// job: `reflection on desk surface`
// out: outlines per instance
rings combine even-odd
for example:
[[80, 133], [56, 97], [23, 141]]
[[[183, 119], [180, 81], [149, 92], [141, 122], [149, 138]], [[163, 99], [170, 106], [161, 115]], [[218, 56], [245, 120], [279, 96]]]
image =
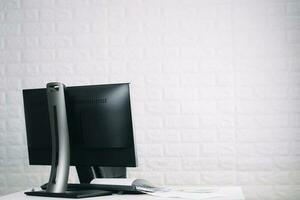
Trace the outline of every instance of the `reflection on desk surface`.
[[[86, 199], [93, 200], [169, 200], [172, 198], [162, 197], [158, 197], [150, 195], [145, 194], [133, 195], [127, 194], [129, 195], [119, 195], [115, 194], [110, 196], [105, 196], [88, 198]], [[241, 187], [233, 186], [229, 186], [231, 187], [218, 187], [218, 193], [222, 195], [222, 196], [217, 197], [209, 198], [209, 200], [244, 200], [244, 196]], [[0, 200], [51, 200], [62, 199], [64, 198], [38, 197], [26, 196], [23, 191], [7, 195], [0, 197]], [[171, 187], [178, 190], [180, 189], [183, 190], [197, 190], [206, 189], [209, 187]]]

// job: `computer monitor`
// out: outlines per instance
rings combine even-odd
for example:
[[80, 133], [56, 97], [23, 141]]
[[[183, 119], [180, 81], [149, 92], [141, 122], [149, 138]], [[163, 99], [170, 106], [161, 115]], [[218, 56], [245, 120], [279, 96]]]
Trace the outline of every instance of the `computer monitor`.
[[[128, 82], [121, 84], [94, 85], [69, 87], [64, 88], [70, 146], [70, 164], [77, 167], [94, 166], [121, 167], [135, 167], [136, 163], [130, 99]], [[38, 89], [27, 89], [23, 90], [23, 94], [27, 140], [29, 156], [29, 163], [32, 165], [51, 165], [51, 133], [46, 88], [40, 88]]]

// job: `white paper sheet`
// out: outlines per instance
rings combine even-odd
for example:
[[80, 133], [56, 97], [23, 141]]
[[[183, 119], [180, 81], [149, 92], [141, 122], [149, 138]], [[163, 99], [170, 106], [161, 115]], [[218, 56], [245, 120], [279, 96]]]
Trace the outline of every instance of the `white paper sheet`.
[[132, 183], [137, 179], [133, 178], [129, 179], [131, 178], [99, 178], [97, 179], [93, 179], [91, 182], [91, 184], [95, 184], [108, 185], [115, 185], [128, 186], [132, 186]]
[[196, 190], [189, 189], [191, 190], [175, 189], [174, 189], [163, 187], [149, 188], [141, 186], [137, 186], [136, 189], [144, 193], [155, 196], [167, 198], [178, 198], [194, 200], [208, 199], [210, 198], [223, 197], [223, 195], [217, 192], [219, 191], [215, 188], [207, 188], [203, 190], [195, 189]]

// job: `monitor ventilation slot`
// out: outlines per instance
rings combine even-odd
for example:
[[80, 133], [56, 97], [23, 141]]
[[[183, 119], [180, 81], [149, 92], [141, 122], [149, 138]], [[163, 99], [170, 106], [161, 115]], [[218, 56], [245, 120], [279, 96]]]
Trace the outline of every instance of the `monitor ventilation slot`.
[[107, 102], [107, 98], [100, 98], [94, 97], [96, 98], [80, 98], [74, 99], [74, 103], [81, 104], [102, 104]]

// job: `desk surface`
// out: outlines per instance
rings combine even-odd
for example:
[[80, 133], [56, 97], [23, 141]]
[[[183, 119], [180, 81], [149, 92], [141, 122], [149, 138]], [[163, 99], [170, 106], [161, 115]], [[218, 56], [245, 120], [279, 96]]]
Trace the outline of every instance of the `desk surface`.
[[[165, 200], [176, 199], [174, 198], [165, 198], [157, 197], [145, 194], [140, 194], [138, 195], [114, 195], [97, 197], [87, 198], [85, 199], [92, 200], [125, 200], [123, 199], [130, 200]], [[240, 187], [219, 187], [219, 192], [225, 195], [224, 196], [224, 197], [213, 198], [209, 198], [209, 200], [244, 200], [244, 196], [242, 191]], [[19, 192], [7, 195], [0, 197], [0, 200], [47, 200], [62, 199], [66, 200], [68, 199], [62, 198], [43, 197], [29, 196], [25, 195], [23, 190], [22, 192]], [[198, 187], [196, 188], [200, 188], [202, 187]], [[197, 187], [192, 187], [195, 188]]]

